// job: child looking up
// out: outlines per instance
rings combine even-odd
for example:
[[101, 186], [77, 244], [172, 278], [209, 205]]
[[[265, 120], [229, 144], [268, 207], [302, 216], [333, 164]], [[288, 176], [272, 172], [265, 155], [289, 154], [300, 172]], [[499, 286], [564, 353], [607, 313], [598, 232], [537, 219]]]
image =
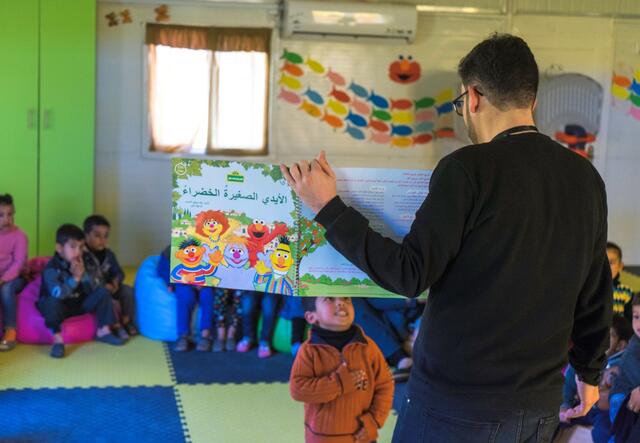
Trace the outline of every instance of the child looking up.
[[394, 385], [391, 373], [383, 356], [376, 344], [364, 334], [361, 328], [353, 324], [354, 308], [350, 298], [338, 297], [306, 297], [302, 298], [306, 321], [313, 325], [310, 336], [301, 346], [293, 364], [290, 379], [290, 389], [293, 400], [304, 402], [305, 415], [305, 442], [374, 442], [389, 413], [392, 405]]
[[5, 330], [0, 345], [0, 351], [9, 351], [15, 348], [16, 344], [16, 296], [25, 286], [26, 282], [20, 275], [26, 263], [27, 257], [27, 235], [14, 224], [15, 208], [10, 194], [0, 195], [0, 282], [1, 314]]

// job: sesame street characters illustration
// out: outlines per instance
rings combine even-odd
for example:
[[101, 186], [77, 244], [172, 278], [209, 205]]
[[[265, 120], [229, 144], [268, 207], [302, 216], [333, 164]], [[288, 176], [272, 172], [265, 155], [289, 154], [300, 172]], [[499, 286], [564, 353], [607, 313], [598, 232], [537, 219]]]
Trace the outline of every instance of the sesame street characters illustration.
[[421, 75], [421, 68], [419, 63], [413, 60], [412, 56], [410, 55], [406, 57], [400, 55], [397, 60], [391, 63], [389, 67], [389, 77], [392, 81], [403, 84], [413, 83], [419, 79]]
[[219, 266], [215, 276], [220, 279], [220, 284], [242, 290], [254, 290], [253, 282], [256, 274], [255, 269], [251, 268], [249, 264], [249, 251], [246, 238], [237, 236], [228, 237], [224, 250], [224, 263]]
[[247, 227], [249, 258], [250, 266], [254, 267], [258, 259], [258, 253], [262, 253], [266, 244], [267, 244], [277, 237], [286, 235], [288, 230], [287, 226], [284, 224], [276, 224], [272, 230], [261, 220], [254, 220], [254, 222]]
[[195, 238], [188, 238], [179, 245], [179, 250], [175, 253], [175, 257], [181, 262], [171, 271], [171, 277], [174, 282], [203, 286], [206, 282], [206, 278], [213, 276], [222, 258], [222, 252], [218, 250], [207, 257], [207, 259], [203, 260], [207, 249]]
[[293, 256], [289, 242], [286, 237], [280, 237], [278, 246], [268, 257], [264, 262], [259, 262], [256, 266], [257, 273], [254, 280], [255, 288], [266, 293], [274, 293], [286, 295], [294, 295], [293, 284], [287, 274], [293, 263]]

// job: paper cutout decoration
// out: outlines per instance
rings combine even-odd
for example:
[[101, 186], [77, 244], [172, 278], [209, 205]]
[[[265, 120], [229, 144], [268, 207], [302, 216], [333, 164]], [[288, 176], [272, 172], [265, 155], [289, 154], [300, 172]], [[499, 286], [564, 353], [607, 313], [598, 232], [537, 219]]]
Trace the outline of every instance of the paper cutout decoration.
[[129, 9], [125, 9], [120, 12], [121, 19], [122, 17], [122, 22], [123, 24], [132, 23], [132, 18]]
[[155, 8], [154, 11], [156, 14], [156, 21], [159, 22], [166, 22], [170, 20], [169, 12], [169, 8], [168, 5], [164, 4], [160, 6]]
[[393, 81], [402, 84], [409, 84], [418, 80], [421, 75], [421, 69], [420, 64], [416, 61], [414, 61], [411, 55], [407, 56], [400, 55], [397, 60], [391, 63], [389, 67], [389, 78]]
[[111, 13], [105, 15], [106, 20], [107, 19], [109, 28], [110, 27], [116, 26], [118, 25], [118, 21], [117, 16], [115, 12], [111, 12]]
[[611, 89], [611, 93], [614, 99], [614, 104], [618, 104], [627, 107], [627, 114], [631, 116], [634, 120], [640, 121], [640, 70], [632, 71], [632, 69], [624, 66], [620, 66], [620, 70], [613, 73]]
[[[356, 140], [400, 148], [406, 148], [427, 144], [438, 138], [453, 138], [455, 134], [449, 123], [452, 111], [453, 88], [448, 88], [440, 92], [434, 97], [427, 96], [416, 100], [409, 98], [388, 98], [376, 93], [373, 89], [369, 89], [353, 80], [348, 84], [345, 76], [324, 65], [319, 61], [284, 49], [278, 82], [280, 89], [278, 99], [295, 106], [312, 118]], [[409, 58], [405, 59], [402, 55], [400, 60], [392, 63], [395, 81], [409, 83], [417, 80], [420, 76], [420, 65]], [[310, 87], [307, 79], [311, 76], [318, 76], [327, 81], [325, 91]], [[403, 71], [411, 74], [407, 76], [402, 76]]]

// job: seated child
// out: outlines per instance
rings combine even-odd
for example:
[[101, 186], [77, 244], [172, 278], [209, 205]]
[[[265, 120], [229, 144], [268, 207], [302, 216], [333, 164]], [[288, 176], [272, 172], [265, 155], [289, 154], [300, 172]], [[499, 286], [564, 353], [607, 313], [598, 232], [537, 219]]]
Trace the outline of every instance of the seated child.
[[217, 337], [213, 345], [213, 352], [230, 351], [236, 350], [236, 333], [240, 322], [239, 305], [243, 291], [237, 290], [216, 288], [214, 295], [213, 309], [217, 332]]
[[610, 330], [610, 346], [606, 352], [607, 358], [607, 366], [599, 387], [600, 397], [598, 402], [586, 416], [575, 419], [566, 418], [566, 411], [580, 403], [578, 396], [574, 367], [569, 366], [565, 374], [565, 382], [563, 390], [563, 402], [560, 409], [559, 418], [561, 423], [593, 426], [592, 435], [594, 443], [605, 443], [609, 440], [611, 432], [611, 422], [609, 416], [609, 406], [608, 401], [609, 391], [618, 373], [624, 351], [633, 335], [633, 330], [630, 323], [622, 316], [614, 316]]
[[293, 399], [305, 403], [305, 442], [374, 442], [392, 407], [394, 383], [388, 366], [380, 350], [374, 342], [365, 335], [360, 327], [353, 324], [354, 309], [350, 298], [336, 297], [304, 297], [302, 301], [306, 319], [312, 326], [310, 338], [302, 344], [293, 364], [290, 379], [290, 391]]
[[620, 280], [620, 273], [624, 268], [624, 264], [622, 260], [622, 250], [618, 245], [612, 242], [608, 242], [606, 250], [610, 266], [613, 283], [613, 310], [615, 315], [625, 316], [630, 323], [632, 320], [632, 315], [631, 300], [633, 296], [633, 289], [628, 286], [621, 283]]
[[117, 324], [117, 320], [109, 291], [103, 286], [93, 284], [92, 280], [86, 271], [82, 256], [84, 245], [84, 233], [79, 227], [69, 224], [65, 224], [57, 228], [55, 254], [43, 270], [41, 291], [37, 306], [45, 320], [45, 325], [52, 330], [54, 337], [54, 344], [51, 349], [50, 355], [55, 358], [63, 358], [65, 353], [64, 343], [61, 333], [61, 326], [64, 320], [70, 317], [89, 312], [95, 312], [97, 316], [98, 326], [96, 333], [96, 340], [113, 345], [123, 345], [125, 341], [111, 333], [111, 327]]
[[295, 357], [303, 341], [306, 330], [306, 321], [304, 317], [304, 309], [302, 305], [302, 297], [292, 296], [286, 296], [284, 299], [284, 305], [280, 313], [280, 316], [291, 321], [291, 354]]
[[85, 235], [86, 249], [84, 260], [87, 271], [94, 280], [94, 284], [104, 286], [111, 294], [113, 300], [120, 305], [121, 313], [121, 328], [117, 326], [117, 332], [119, 337], [126, 340], [130, 337], [139, 334], [133, 322], [135, 318], [135, 301], [133, 288], [123, 283], [125, 275], [113, 251], [107, 247], [110, 229], [110, 225], [107, 219], [100, 215], [91, 215], [85, 219], [83, 226]]
[[27, 256], [27, 235], [14, 224], [14, 216], [15, 210], [11, 194], [0, 195], [0, 295], [2, 306], [0, 312], [5, 330], [0, 343], [0, 351], [10, 351], [16, 347], [16, 298], [18, 293], [24, 289], [26, 282], [20, 274], [26, 264]]
[[629, 395], [628, 409], [636, 413], [640, 411], [640, 294], [636, 294], [632, 300], [632, 311], [633, 315], [632, 326], [634, 335], [624, 353], [620, 367], [619, 375], [614, 379], [609, 398], [611, 423], [614, 423], [616, 417], [625, 398]]

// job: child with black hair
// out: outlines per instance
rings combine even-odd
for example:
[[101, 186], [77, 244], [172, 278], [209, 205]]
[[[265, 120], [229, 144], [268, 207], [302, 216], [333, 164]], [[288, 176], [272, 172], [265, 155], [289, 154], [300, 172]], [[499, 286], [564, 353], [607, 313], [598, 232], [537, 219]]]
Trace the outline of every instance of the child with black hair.
[[56, 358], [63, 358], [65, 353], [64, 342], [61, 332], [61, 326], [64, 320], [70, 317], [89, 312], [95, 312], [97, 316], [98, 327], [95, 340], [114, 345], [123, 345], [125, 341], [112, 333], [111, 328], [117, 323], [110, 292], [103, 286], [94, 284], [93, 280], [86, 271], [83, 259], [84, 242], [85, 238], [83, 231], [77, 226], [70, 224], [64, 224], [57, 229], [56, 236], [55, 254], [43, 271], [40, 295], [37, 305], [45, 320], [45, 325], [52, 330], [54, 337], [54, 343], [51, 349], [50, 356]]
[[28, 241], [25, 233], [14, 224], [15, 209], [12, 196], [8, 194], [0, 195], [0, 295], [2, 306], [1, 313], [5, 330], [0, 343], [0, 351], [10, 351], [16, 347], [16, 296], [26, 285], [25, 279], [20, 277], [27, 260]]
[[110, 293], [115, 303], [119, 304], [121, 315], [121, 324], [116, 324], [116, 332], [120, 338], [125, 340], [138, 334], [137, 329], [134, 324], [135, 314], [135, 304], [134, 291], [132, 287], [123, 283], [125, 275], [113, 251], [107, 247], [110, 230], [110, 223], [103, 215], [91, 215], [84, 220], [83, 228], [85, 234], [86, 250], [83, 257], [87, 272], [94, 280], [93, 284], [97, 286], [104, 286]]
[[613, 311], [614, 315], [620, 315], [626, 317], [630, 323], [632, 320], [632, 313], [631, 302], [634, 292], [632, 288], [620, 282], [620, 273], [624, 268], [624, 264], [622, 260], [622, 248], [613, 242], [608, 242], [606, 248], [608, 260], [610, 265], [613, 284]]
[[305, 442], [372, 442], [376, 440], [379, 429], [383, 426], [392, 406], [394, 383], [385, 359], [377, 345], [367, 337], [359, 326], [354, 325], [354, 307], [349, 297], [302, 297], [306, 320], [313, 326], [309, 338], [301, 345], [292, 367], [290, 379], [290, 390], [293, 400], [304, 402]]

